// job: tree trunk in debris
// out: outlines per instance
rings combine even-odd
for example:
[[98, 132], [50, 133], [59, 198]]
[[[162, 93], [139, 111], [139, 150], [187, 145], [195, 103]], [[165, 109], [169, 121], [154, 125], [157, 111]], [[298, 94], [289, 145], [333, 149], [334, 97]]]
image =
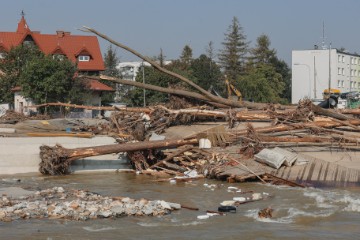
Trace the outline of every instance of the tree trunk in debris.
[[[216, 96], [207, 91], [196, 84], [190, 80], [176, 73], [162, 67], [158, 63], [134, 50], [127, 46], [122, 44], [95, 30], [89, 27], [84, 26], [82, 31], [91, 32], [106, 40], [115, 45], [123, 49], [132, 53], [145, 61], [149, 63], [155, 68], [161, 72], [162, 72], [176, 78], [188, 84], [200, 92], [209, 101], [225, 105], [232, 107], [245, 107], [253, 109], [261, 109], [263, 104], [254, 103], [248, 102], [244, 102], [234, 101]], [[326, 116], [329, 116], [341, 120], [345, 120], [349, 118], [343, 115], [330, 110], [324, 109], [313, 104], [312, 105], [315, 113]]]
[[177, 89], [167, 88], [157, 86], [149, 84], [144, 84], [144, 83], [127, 80], [115, 78], [110, 76], [100, 75], [100, 77], [90, 76], [86, 76], [86, 78], [89, 78], [99, 80], [105, 80], [114, 82], [119, 83], [124, 85], [128, 85], [146, 89], [165, 93], [182, 96], [199, 100], [206, 102], [217, 107], [229, 107], [226, 105], [215, 102], [213, 102], [199, 93], [182, 90]]
[[40, 169], [39, 169], [42, 174], [51, 175], [60, 175], [69, 173], [69, 167], [71, 161], [92, 156], [104, 155], [114, 153], [136, 151], [148, 149], [167, 148], [175, 147], [185, 145], [198, 143], [198, 139], [191, 139], [185, 140], [181, 139], [179, 140], [163, 140], [159, 141], [139, 142], [123, 144], [116, 144], [100, 146], [80, 148], [70, 149], [63, 148], [62, 146], [58, 145], [51, 147], [44, 145], [40, 147], [40, 156], [41, 158]]
[[312, 105], [312, 109], [316, 114], [331, 117], [340, 120], [347, 120], [351, 119], [350, 117], [343, 115], [345, 114], [338, 113], [333, 110], [325, 109], [313, 104]]
[[229, 106], [234, 107], [245, 107], [259, 109], [259, 104], [255, 103], [247, 102], [242, 102], [234, 101], [216, 96], [207, 91], [196, 84], [190, 80], [176, 73], [164, 68], [154, 61], [147, 57], [134, 50], [129, 47], [122, 44], [97, 31], [94, 29], [84, 26], [82, 31], [91, 32], [106, 40], [115, 45], [123, 49], [132, 53], [138, 57], [149, 63], [156, 69], [162, 72], [178, 79], [188, 84], [198, 91], [210, 101]]
[[[315, 127], [331, 128], [334, 127], [346, 126], [348, 124], [345, 124], [339, 121], [340, 122], [335, 122], [333, 121], [330, 120], [326, 121], [318, 121], [307, 123], [299, 123], [287, 125], [281, 124], [274, 126], [267, 127], [255, 128], [256, 133], [269, 133], [274, 132], [289, 131], [295, 129], [299, 129]], [[233, 136], [239, 135], [243, 135], [247, 134], [247, 129], [243, 130], [237, 131], [232, 131], [231, 134], [235, 135]], [[360, 121], [358, 120], [351, 120], [348, 122], [354, 125], [360, 125]]]
[[71, 104], [58, 102], [56, 103], [48, 103], [36, 105], [31, 106], [31, 108], [36, 108], [52, 106], [61, 106], [66, 107], [79, 109], [98, 110], [116, 111], [133, 112], [137, 112], [150, 113], [152, 109], [148, 108], [137, 108], [119, 107], [115, 106], [111, 107], [101, 106], [91, 106], [81, 105]]
[[296, 137], [275, 137], [263, 136], [259, 136], [260, 140], [266, 142], [296, 142], [294, 143], [301, 142], [334, 142], [334, 139], [330, 137], [300, 137], [302, 138]]
[[347, 114], [360, 115], [360, 110], [359, 108], [357, 109], [344, 109], [338, 110], [343, 114]]

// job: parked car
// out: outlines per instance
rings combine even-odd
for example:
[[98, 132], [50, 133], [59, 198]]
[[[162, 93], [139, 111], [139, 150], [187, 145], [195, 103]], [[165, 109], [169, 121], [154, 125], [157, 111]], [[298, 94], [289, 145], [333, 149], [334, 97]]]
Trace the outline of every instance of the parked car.
[[360, 98], [360, 96], [359, 92], [355, 91], [350, 91], [352, 92], [346, 92], [341, 94], [340, 97], [343, 99], [356, 99], [356, 100]]

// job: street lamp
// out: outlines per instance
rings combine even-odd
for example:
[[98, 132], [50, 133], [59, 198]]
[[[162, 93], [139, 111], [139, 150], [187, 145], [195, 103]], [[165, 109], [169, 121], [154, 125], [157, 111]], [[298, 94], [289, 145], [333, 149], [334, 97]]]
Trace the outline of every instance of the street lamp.
[[[144, 87], [143, 90], [143, 106], [146, 107], [146, 91]], [[144, 61], [142, 61], [142, 74], [143, 84], [145, 84], [145, 80], [144, 65]]]
[[311, 100], [311, 85], [310, 70], [310, 66], [308, 64], [298, 63], [294, 63], [295, 66], [303, 66], [307, 67], [308, 71], [309, 85], [309, 97]]

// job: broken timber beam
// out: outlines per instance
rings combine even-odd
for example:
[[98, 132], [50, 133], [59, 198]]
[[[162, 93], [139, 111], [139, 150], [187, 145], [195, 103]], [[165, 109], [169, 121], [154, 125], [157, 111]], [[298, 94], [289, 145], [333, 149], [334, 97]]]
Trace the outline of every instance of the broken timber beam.
[[179, 139], [177, 140], [165, 140], [157, 141], [139, 142], [123, 144], [117, 144], [80, 148], [70, 149], [64, 148], [59, 145], [52, 147], [44, 145], [40, 147], [40, 156], [41, 160], [39, 169], [42, 174], [49, 175], [61, 175], [69, 173], [69, 168], [71, 161], [92, 156], [95, 156], [122, 152], [137, 151], [149, 149], [168, 148], [182, 146], [182, 145], [197, 144], [199, 139], [191, 139], [187, 140]]
[[137, 108], [121, 107], [113, 106], [115, 107], [97, 106], [90, 106], [73, 104], [57, 102], [58, 103], [47, 103], [36, 105], [30, 106], [28, 107], [35, 108], [45, 107], [52, 106], [59, 106], [73, 108], [79, 109], [96, 110], [119, 111], [130, 112], [139, 112], [150, 113], [152, 109], [148, 108]]

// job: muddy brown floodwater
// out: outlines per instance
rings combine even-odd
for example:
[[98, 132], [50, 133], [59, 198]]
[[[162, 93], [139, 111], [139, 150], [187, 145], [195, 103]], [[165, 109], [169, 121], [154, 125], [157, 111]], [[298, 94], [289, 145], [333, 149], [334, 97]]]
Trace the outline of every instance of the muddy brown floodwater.
[[[199, 212], [183, 209], [165, 216], [149, 217], [125, 217], [113, 219], [100, 219], [84, 221], [57, 220], [43, 219], [18, 220], [11, 222], [0, 222], [0, 239], [149, 239], [360, 239], [360, 188], [356, 187], [348, 188], [309, 188], [305, 189], [299, 188], [281, 187], [256, 183], [228, 183], [204, 179], [188, 183], [184, 183], [154, 182], [151, 177], [126, 173], [94, 173], [90, 174], [81, 174], [58, 177], [43, 177], [38, 175], [16, 176], [22, 181], [18, 182], [4, 181], [8, 176], [0, 177], [0, 187], [16, 186], [31, 190], [38, 190], [57, 186], [61, 186], [68, 189], [84, 189], [104, 195], [136, 198], [159, 199], [200, 208]], [[217, 210], [220, 202], [245, 195], [228, 190], [229, 186], [237, 187], [243, 191], [251, 191], [268, 194], [272, 196], [265, 200], [240, 205], [235, 213], [229, 213], [225, 216], [215, 216], [200, 221], [196, 216], [206, 214], [206, 210]], [[272, 219], [258, 219], [258, 211], [270, 206], [274, 211]]]

